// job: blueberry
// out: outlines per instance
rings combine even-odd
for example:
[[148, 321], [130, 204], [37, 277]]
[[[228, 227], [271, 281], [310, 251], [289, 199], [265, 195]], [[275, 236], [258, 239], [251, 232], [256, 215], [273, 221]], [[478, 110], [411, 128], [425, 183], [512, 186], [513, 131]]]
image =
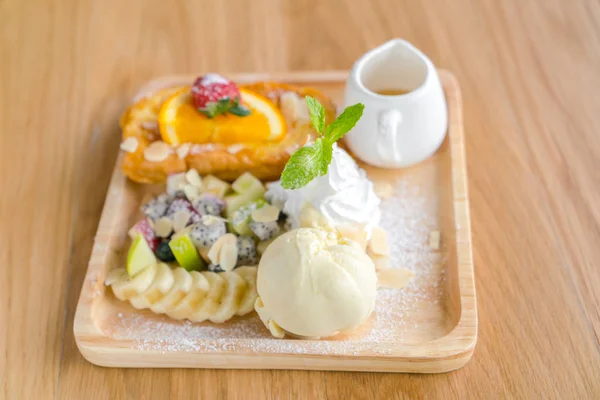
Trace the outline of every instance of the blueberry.
[[169, 242], [161, 242], [157, 247], [155, 253], [158, 259], [164, 262], [168, 262], [176, 260], [168, 243]]
[[288, 216], [282, 211], [281, 210], [278, 216], [277, 222], [280, 223], [285, 223], [287, 219]]

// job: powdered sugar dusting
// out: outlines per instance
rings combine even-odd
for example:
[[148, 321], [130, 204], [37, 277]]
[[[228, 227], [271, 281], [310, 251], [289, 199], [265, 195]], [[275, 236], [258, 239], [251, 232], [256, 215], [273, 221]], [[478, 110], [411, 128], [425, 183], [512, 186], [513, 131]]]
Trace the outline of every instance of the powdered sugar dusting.
[[215, 73], [208, 73], [203, 76], [201, 82], [202, 85], [206, 86], [214, 84], [228, 84], [229, 82], [227, 79], [220, 75]]
[[441, 337], [452, 327], [447, 325], [447, 285], [445, 281], [445, 241], [439, 251], [429, 247], [429, 234], [433, 230], [443, 231], [439, 225], [439, 207], [433, 170], [426, 169], [417, 176], [404, 174], [395, 182], [393, 195], [381, 202], [382, 228], [387, 231], [390, 245], [390, 267], [395, 268], [408, 268], [416, 275], [404, 289], [379, 288], [375, 311], [370, 319], [355, 332], [320, 340], [273, 339], [255, 313], [220, 325], [208, 323], [197, 324], [175, 320], [138, 311], [122, 312], [111, 316], [106, 326], [110, 326], [109, 335], [117, 340], [130, 341], [132, 347], [139, 350], [166, 353], [186, 351], [203, 353], [242, 352], [294, 354], [359, 355], [363, 353], [390, 354], [397, 343], [416, 343]]

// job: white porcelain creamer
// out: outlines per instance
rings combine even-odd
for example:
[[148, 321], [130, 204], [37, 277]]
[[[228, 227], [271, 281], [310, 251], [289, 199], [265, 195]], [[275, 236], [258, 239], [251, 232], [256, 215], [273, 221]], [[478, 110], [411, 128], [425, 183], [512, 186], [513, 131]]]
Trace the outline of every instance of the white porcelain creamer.
[[[443, 90], [434, 65], [422, 52], [405, 40], [394, 39], [364, 54], [354, 65], [347, 82], [345, 96], [345, 107], [359, 102], [365, 105], [363, 116], [354, 128], [345, 137], [346, 143], [353, 153], [364, 161], [375, 166], [387, 168], [405, 167], [420, 162], [433, 154], [443, 142], [447, 129], [447, 110]], [[376, 92], [397, 89], [407, 93], [396, 95], [384, 95]]]

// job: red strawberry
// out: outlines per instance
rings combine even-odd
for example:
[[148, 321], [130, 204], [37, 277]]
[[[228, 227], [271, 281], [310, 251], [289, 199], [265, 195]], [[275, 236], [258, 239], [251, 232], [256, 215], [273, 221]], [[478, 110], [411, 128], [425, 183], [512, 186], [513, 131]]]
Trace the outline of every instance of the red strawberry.
[[228, 112], [240, 116], [244, 116], [249, 114], [249, 110], [245, 107], [239, 104], [241, 98], [240, 91], [234, 83], [217, 74], [208, 74], [196, 79], [191, 89], [194, 106], [201, 112], [210, 118], [220, 114]]

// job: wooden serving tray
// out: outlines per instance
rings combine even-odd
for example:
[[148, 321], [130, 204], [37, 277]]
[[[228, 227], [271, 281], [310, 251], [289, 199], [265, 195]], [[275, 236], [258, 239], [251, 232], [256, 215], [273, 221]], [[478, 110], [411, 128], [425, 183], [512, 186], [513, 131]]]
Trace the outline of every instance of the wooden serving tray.
[[[414, 372], [430, 373], [454, 370], [464, 365], [471, 358], [477, 339], [477, 321], [460, 90], [456, 79], [448, 71], [439, 71], [448, 102], [449, 128], [445, 142], [433, 157], [411, 168], [399, 170], [385, 170], [364, 166], [373, 182], [391, 182], [395, 195], [382, 202], [382, 225], [388, 232], [392, 253], [390, 266], [408, 268], [415, 273], [414, 279], [403, 289], [379, 288], [375, 313], [358, 331], [324, 340], [275, 339], [270, 336], [255, 313], [220, 325], [209, 323], [195, 324], [133, 309], [129, 304], [116, 300], [103, 283], [108, 270], [123, 265], [129, 244], [127, 231], [140, 216], [138, 209], [143, 197], [149, 192], [161, 192], [161, 187], [136, 184], [126, 179], [120, 170], [121, 158], [117, 161], [108, 192], [75, 316], [74, 331], [77, 344], [84, 357], [94, 364], [116, 367], [170, 367], [252, 369], [292, 369]], [[233, 78], [237, 81], [275, 80], [310, 86], [323, 90], [341, 105], [347, 72], [316, 72], [273, 75], [241, 75]], [[156, 79], [142, 89], [142, 93], [167, 85], [192, 82], [193, 75]], [[428, 245], [431, 231], [441, 231], [441, 247], [436, 250]]]

